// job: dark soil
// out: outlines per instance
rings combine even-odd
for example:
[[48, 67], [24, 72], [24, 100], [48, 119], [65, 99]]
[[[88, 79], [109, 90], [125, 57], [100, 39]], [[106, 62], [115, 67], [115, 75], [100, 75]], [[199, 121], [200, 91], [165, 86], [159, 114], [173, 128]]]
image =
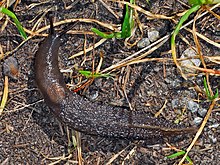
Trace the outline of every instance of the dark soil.
[[[76, 148], [68, 143], [68, 128], [62, 125], [51, 113], [49, 109], [44, 103], [34, 81], [34, 56], [39, 44], [42, 40], [43, 36], [34, 36], [9, 56], [13, 56], [18, 60], [19, 68], [19, 75], [17, 80], [10, 79], [9, 86], [9, 96], [6, 108], [0, 118], [0, 164], [47, 164], [51, 163], [64, 164], [77, 164], [78, 160]], [[187, 106], [187, 102], [193, 101], [199, 104], [199, 110], [208, 109], [210, 104], [204, 96], [194, 89], [196, 84], [203, 90], [203, 74], [198, 72], [186, 81], [181, 76], [172, 62], [155, 61], [135, 64], [118, 68], [112, 72], [113, 78], [98, 78], [87, 88], [78, 92], [84, 97], [107, 104], [129, 107], [128, 100], [133, 108], [138, 111], [145, 111], [152, 115], [159, 111], [167, 99], [166, 106], [159, 117], [164, 118], [173, 122], [179, 119], [180, 123], [187, 126], [192, 126], [196, 117], [201, 117], [198, 112], [192, 112]], [[186, 135], [174, 138], [165, 138], [158, 141], [151, 139], [140, 141], [135, 141], [123, 139], [115, 139], [98, 137], [81, 134], [81, 144], [83, 164], [107, 164], [112, 160], [111, 164], [174, 164], [179, 162], [181, 157], [174, 159], [167, 159], [166, 156], [176, 152], [168, 148], [168, 143], [179, 149], [186, 149], [195, 135]], [[87, 48], [98, 42], [100, 38], [90, 33], [90, 27], [96, 27], [104, 31], [110, 31], [97, 24], [80, 22], [74, 29], [78, 34], [67, 34], [62, 37], [62, 44], [60, 48], [60, 69], [73, 69], [73, 75], [65, 74], [66, 83], [71, 83], [75, 85], [81, 81], [76, 68], [92, 71], [93, 59], [96, 67], [100, 59], [100, 54], [103, 54], [102, 70], [140, 50], [137, 46], [130, 48], [126, 47], [123, 39], [110, 39], [93, 51], [68, 61], [68, 57], [82, 50], [86, 39]], [[88, 18], [111, 24], [121, 25], [124, 5], [114, 2], [107, 2], [103, 0], [119, 17], [118, 19], [106, 9], [100, 1], [86, 1], [56, 0], [42, 3], [33, 0], [20, 2], [14, 11], [24, 27], [30, 31], [39, 20], [40, 22], [35, 31], [49, 24], [48, 20], [43, 15], [49, 8], [54, 14], [54, 22], [72, 18]], [[218, 164], [220, 157], [220, 128], [219, 124], [220, 120], [219, 108], [217, 104], [208, 122], [198, 141], [189, 154], [194, 164]], [[150, 5], [144, 0], [139, 0], [137, 5], [153, 13], [169, 16], [185, 11], [188, 7], [182, 3], [172, 0], [166, 1], [154, 0]], [[210, 14], [208, 14], [197, 21], [196, 25], [198, 32], [219, 44], [220, 39], [219, 32], [219, 20]], [[172, 32], [175, 25], [171, 20], [164, 20], [160, 19], [148, 20], [146, 15], [139, 12], [139, 18], [143, 26], [143, 37], [147, 36], [148, 30], [153, 28], [160, 32], [160, 38]], [[5, 53], [16, 49], [19, 44], [23, 41], [12, 22], [9, 22], [4, 30], [0, 34], [0, 45]], [[165, 44], [149, 55], [148, 58], [171, 58], [171, 54], [167, 53], [170, 49], [169, 39]], [[199, 39], [204, 56], [220, 56], [220, 49], [202, 40]], [[220, 89], [220, 81], [218, 76], [210, 75], [210, 84], [213, 90]], [[178, 37], [177, 41], [177, 51], [179, 55], [190, 46]], [[182, 29], [181, 34], [194, 46], [192, 34]], [[4, 78], [2, 66], [0, 69], [0, 90], [3, 91]], [[209, 68], [220, 69], [219, 65], [206, 61]], [[62, 31], [68, 24], [56, 26], [56, 31]], [[131, 42], [135, 41], [141, 35], [138, 29]], [[172, 106], [172, 100], [178, 100], [176, 108]], [[0, 20], [1, 26], [5, 21], [5, 17]], [[1, 66], [8, 57], [0, 61]], [[219, 14], [219, 7], [213, 11]], [[48, 34], [47, 28], [42, 34]], [[69, 157], [69, 158], [61, 160], [61, 157]], [[84, 30], [84, 34], [78, 32]], [[0, 92], [0, 98], [4, 93]]]

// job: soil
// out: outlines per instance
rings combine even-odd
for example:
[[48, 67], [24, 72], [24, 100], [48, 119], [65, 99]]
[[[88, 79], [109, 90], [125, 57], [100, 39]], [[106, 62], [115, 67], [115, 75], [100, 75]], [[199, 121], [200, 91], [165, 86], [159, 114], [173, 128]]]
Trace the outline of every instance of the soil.
[[[15, 57], [19, 65], [19, 75], [17, 80], [9, 79], [9, 98], [3, 113], [0, 117], [0, 164], [7, 164], [115, 164], [178, 164], [182, 157], [167, 159], [166, 156], [176, 152], [170, 146], [185, 150], [190, 144], [195, 135], [184, 135], [174, 138], [165, 138], [158, 141], [151, 139], [140, 141], [135, 141], [127, 139], [117, 139], [92, 136], [76, 132], [62, 125], [51, 113], [48, 107], [43, 101], [34, 81], [34, 57], [40, 43], [48, 32], [48, 27], [39, 34], [28, 32], [28, 36], [34, 36], [19, 47], [18, 46], [23, 40], [10, 20], [0, 35], [0, 45], [4, 53], [14, 51], [0, 61], [1, 66], [9, 56]], [[182, 78], [172, 60], [156, 60], [142, 62], [120, 67], [111, 71], [111, 78], [97, 78], [89, 85], [77, 92], [83, 97], [87, 97], [92, 101], [96, 101], [117, 106], [124, 106], [137, 111], [145, 111], [152, 116], [160, 110], [164, 104], [166, 105], [159, 117], [188, 126], [195, 126], [197, 117], [204, 118], [199, 111], [208, 110], [211, 103], [201, 91], [204, 91], [203, 81], [204, 73], [197, 71], [186, 80]], [[91, 71], [98, 66], [100, 60], [103, 59], [101, 71], [141, 50], [136, 44], [130, 48], [126, 45], [124, 39], [109, 39], [92, 51], [71, 60], [67, 58], [85, 48], [91, 47], [101, 39], [90, 31], [91, 27], [95, 27], [103, 31], [110, 31], [109, 29], [90, 21], [86, 23], [81, 20], [72, 31], [62, 37], [62, 43], [60, 49], [60, 68], [64, 73], [66, 83], [78, 88], [78, 84], [87, 80], [78, 73], [78, 69]], [[21, 1], [14, 10], [18, 18], [26, 29], [36, 31], [50, 24], [44, 15], [49, 10], [54, 12], [54, 22], [76, 18], [83, 18], [94, 19], [108, 24], [121, 25], [123, 18], [124, 4], [102, 0], [92, 1], [67, 0], [39, 1], [29, 0], [31, 1]], [[202, 165], [211, 164], [216, 165], [220, 159], [220, 119], [219, 104], [216, 104], [211, 116], [197, 142], [188, 155], [194, 163]], [[143, 28], [143, 37], [140, 28], [136, 30], [134, 37], [128, 41], [132, 43], [141, 38], [146, 37], [149, 30], [154, 29], [159, 32], [159, 39], [172, 33], [175, 25], [171, 19], [152, 19], [138, 11], [138, 16]], [[173, 16], [188, 9], [186, 0], [180, 2], [172, 0], [166, 1], [155, 0], [149, 4], [144, 0], [136, 1], [138, 6], [153, 13], [169, 16]], [[196, 27], [198, 32], [219, 44], [220, 39], [219, 32], [219, 20], [209, 13], [196, 21]], [[188, 41], [191, 46], [195, 46], [192, 34], [185, 30], [181, 30], [182, 39], [177, 37], [177, 52], [178, 57], [190, 46], [184, 41]], [[157, 58], [172, 59], [170, 52], [170, 39], [146, 57], [150, 59]], [[203, 55], [208, 56], [220, 56], [220, 49], [199, 38]], [[217, 75], [210, 75], [210, 84], [213, 91], [220, 88], [220, 81]], [[0, 66], [0, 91], [4, 89], [4, 79], [3, 68]], [[206, 59], [206, 63], [209, 68], [218, 70], [220, 66]], [[58, 33], [69, 25], [65, 23], [54, 27]], [[195, 111], [188, 107], [188, 102], [192, 102], [199, 108]], [[114, 15], [104, 6], [103, 2], [117, 15]], [[79, 139], [78, 147], [74, 146], [74, 139]], [[1, 26], [6, 20], [6, 16], [0, 20]], [[219, 6], [213, 12], [219, 14]], [[195, 14], [191, 15], [189, 21], [194, 18]], [[0, 97], [1, 99], [4, 92], [0, 92]], [[200, 92], [196, 90], [196, 86], [200, 88]], [[68, 70], [72, 69], [71, 73], [64, 71]], [[187, 27], [192, 28], [192, 23]], [[80, 152], [83, 156], [80, 160]], [[80, 138], [71, 138], [76, 136]]]

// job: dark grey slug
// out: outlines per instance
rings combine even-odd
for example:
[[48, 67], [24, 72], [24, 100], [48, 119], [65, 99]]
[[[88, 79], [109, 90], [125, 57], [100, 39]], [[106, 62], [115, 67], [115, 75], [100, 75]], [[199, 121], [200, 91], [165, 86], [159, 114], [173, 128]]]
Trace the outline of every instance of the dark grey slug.
[[194, 128], [184, 128], [177, 126], [172, 123], [162, 119], [150, 117], [145, 112], [133, 111], [127, 109], [94, 103], [68, 90], [58, 66], [58, 52], [60, 44], [60, 35], [56, 34], [53, 29], [52, 20], [50, 20], [51, 28], [48, 36], [41, 44], [36, 54], [35, 63], [35, 77], [37, 85], [46, 103], [50, 108], [51, 110], [60, 121], [72, 128], [78, 131], [88, 134], [108, 137], [112, 137], [134, 139], [163, 138], [163, 136], [167, 136], [178, 135], [188, 133], [193, 133], [197, 130]]

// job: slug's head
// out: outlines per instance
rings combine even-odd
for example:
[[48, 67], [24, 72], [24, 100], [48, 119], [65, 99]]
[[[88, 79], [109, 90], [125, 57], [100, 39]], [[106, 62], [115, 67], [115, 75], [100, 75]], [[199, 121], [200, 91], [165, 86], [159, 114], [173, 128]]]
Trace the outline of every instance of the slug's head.
[[[50, 35], [56, 36], [55, 35], [55, 32], [53, 22], [53, 15], [51, 11], [50, 10], [47, 14], [47, 18], [49, 19], [50, 25]], [[63, 36], [61, 35], [66, 34], [66, 32], [73, 28], [76, 24], [78, 24], [79, 21], [75, 21], [77, 22], [71, 22], [70, 25], [69, 25], [62, 30], [62, 32], [60, 32], [60, 33], [56, 35], [58, 37]]]

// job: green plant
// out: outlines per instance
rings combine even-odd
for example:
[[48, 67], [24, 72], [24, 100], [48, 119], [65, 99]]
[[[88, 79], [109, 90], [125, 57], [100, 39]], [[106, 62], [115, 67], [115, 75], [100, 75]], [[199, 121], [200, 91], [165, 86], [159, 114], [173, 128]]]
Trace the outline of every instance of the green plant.
[[171, 49], [173, 60], [177, 67], [181, 72], [181, 73], [184, 78], [186, 77], [182, 74], [182, 70], [180, 66], [177, 61], [176, 56], [176, 50], [175, 39], [183, 23], [187, 20], [190, 15], [198, 10], [199, 10], [202, 5], [211, 4], [213, 4], [220, 3], [220, 0], [188, 0], [188, 3], [193, 6], [182, 16], [180, 20], [176, 26], [176, 27], [171, 37]]
[[146, 0], [146, 1], [149, 5], [150, 1], [150, 0]]
[[[179, 156], [184, 155], [186, 152], [182, 150], [180, 151], [179, 151], [175, 153], [168, 156], [165, 156], [170, 159], [175, 158]], [[187, 156], [186, 159], [189, 163], [189, 164], [193, 164], [193, 163], [189, 156]]]
[[216, 4], [220, 2], [219, 0], [188, 0], [188, 3], [192, 5], [198, 5], [211, 4]]
[[[123, 38], [123, 39], [127, 38], [131, 36], [131, 32], [134, 25], [133, 13], [133, 9], [126, 4], [126, 10], [124, 18], [122, 25], [122, 29], [121, 32], [114, 32], [109, 34], [105, 33], [102, 32], [95, 28], [91, 28], [92, 31], [98, 35], [103, 38], [116, 38], [120, 39]], [[131, 5], [132, 4], [135, 4], [134, 0], [130, 0]]]
[[17, 28], [21, 35], [24, 39], [27, 39], [27, 36], [21, 24], [17, 18], [15, 14], [6, 8], [2, 7], [0, 7], [0, 12], [7, 15], [8, 16], [12, 18]]
[[208, 87], [206, 77], [204, 77], [204, 81], [203, 82], [205, 90], [206, 95], [208, 99], [208, 100], [212, 101], [217, 98], [219, 97], [218, 89], [216, 89], [216, 93], [213, 95], [211, 95], [211, 93]]
[[109, 74], [94, 73], [90, 72], [92, 71], [81, 70], [78, 72], [87, 78], [97, 78], [104, 77], [107, 78], [112, 76]]

